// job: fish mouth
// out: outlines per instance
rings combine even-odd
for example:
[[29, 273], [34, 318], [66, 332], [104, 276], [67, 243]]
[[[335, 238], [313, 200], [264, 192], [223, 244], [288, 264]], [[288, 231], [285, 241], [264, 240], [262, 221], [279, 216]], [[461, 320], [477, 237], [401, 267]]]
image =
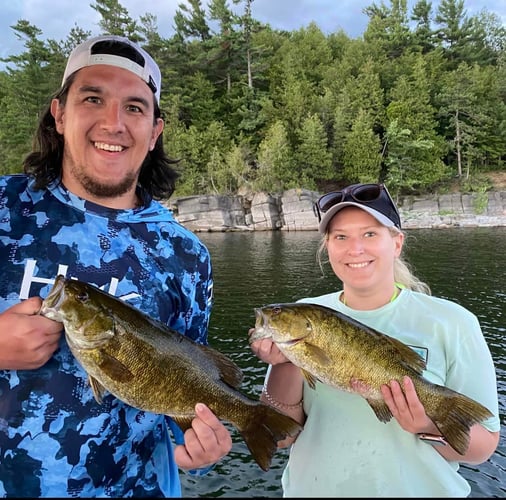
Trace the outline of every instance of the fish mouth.
[[63, 275], [58, 275], [51, 290], [47, 296], [43, 301], [40, 309], [39, 314], [46, 317], [57, 321], [61, 321], [61, 316], [59, 312], [60, 307], [64, 299], [64, 293], [65, 279]]
[[268, 321], [261, 308], [254, 308], [255, 318], [255, 327], [249, 335], [248, 342], [251, 345], [254, 341], [266, 338], [272, 338], [272, 332], [267, 328], [268, 324]]
[[290, 347], [298, 344], [299, 343], [304, 341], [304, 339], [302, 338], [298, 338], [294, 339], [290, 339], [285, 341], [279, 341], [281, 340], [276, 341], [276, 344], [285, 346]]
[[254, 344], [252, 343], [256, 341], [267, 338], [271, 338], [271, 334], [260, 327], [255, 327], [255, 328], [249, 331], [248, 334], [248, 345]]
[[[286, 339], [282, 338], [277, 334], [276, 329], [269, 325], [269, 321], [268, 317], [264, 312], [262, 308], [255, 308], [254, 310], [256, 319], [255, 323], [255, 327], [248, 340], [250, 344], [255, 341], [260, 339], [269, 338], [278, 345], [290, 347], [304, 341], [304, 337], [296, 338], [290, 338]], [[276, 314], [276, 310], [274, 307], [274, 314]]]

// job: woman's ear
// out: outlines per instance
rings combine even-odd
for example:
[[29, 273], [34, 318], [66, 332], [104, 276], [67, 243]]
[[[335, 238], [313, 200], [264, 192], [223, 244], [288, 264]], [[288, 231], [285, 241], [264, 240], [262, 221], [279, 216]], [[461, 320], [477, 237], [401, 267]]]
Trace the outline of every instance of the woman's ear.
[[394, 242], [395, 248], [394, 250], [395, 258], [398, 258], [401, 254], [403, 246], [405, 236], [404, 233], [399, 231], [394, 237]]

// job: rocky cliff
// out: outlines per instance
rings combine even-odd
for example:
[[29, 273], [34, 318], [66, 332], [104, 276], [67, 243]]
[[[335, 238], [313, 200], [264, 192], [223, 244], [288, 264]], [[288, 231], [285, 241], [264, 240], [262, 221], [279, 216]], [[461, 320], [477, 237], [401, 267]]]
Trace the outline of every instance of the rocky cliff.
[[[272, 195], [260, 192], [250, 196], [194, 196], [175, 198], [167, 203], [174, 213], [177, 220], [193, 231], [258, 231], [281, 230], [292, 231], [317, 230], [317, 219], [313, 212], [313, 203], [319, 197], [320, 193], [303, 189], [291, 189], [280, 195]], [[420, 197], [414, 196], [406, 196], [398, 201], [403, 228], [446, 228], [451, 227], [506, 226], [506, 191], [493, 191], [483, 194], [464, 194], [458, 193]]]

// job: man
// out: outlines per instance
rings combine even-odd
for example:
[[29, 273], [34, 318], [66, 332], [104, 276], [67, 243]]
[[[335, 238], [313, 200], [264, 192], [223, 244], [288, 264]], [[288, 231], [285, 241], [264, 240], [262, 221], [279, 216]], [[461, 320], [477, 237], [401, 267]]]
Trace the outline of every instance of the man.
[[[183, 435], [168, 417], [136, 410], [108, 394], [101, 406], [94, 399], [85, 373], [70, 352], [62, 334], [62, 325], [37, 314], [57, 274], [93, 283], [196, 341], [206, 344], [213, 285], [209, 252], [199, 239], [175, 221], [170, 211], [155, 199], [167, 198], [173, 193], [176, 174], [163, 150], [162, 133], [164, 125], [159, 108], [161, 77], [159, 68], [149, 54], [126, 38], [108, 35], [90, 39], [77, 47], [69, 57], [60, 89], [42, 117], [36, 136], [37, 148], [24, 160], [25, 174], [0, 178], [0, 325], [0, 496], [35, 497], [101, 496], [110, 497], [181, 496], [178, 467], [199, 474], [230, 451], [232, 443], [229, 431], [206, 406], [198, 403], [192, 427]], [[172, 450], [169, 428], [180, 443]]]

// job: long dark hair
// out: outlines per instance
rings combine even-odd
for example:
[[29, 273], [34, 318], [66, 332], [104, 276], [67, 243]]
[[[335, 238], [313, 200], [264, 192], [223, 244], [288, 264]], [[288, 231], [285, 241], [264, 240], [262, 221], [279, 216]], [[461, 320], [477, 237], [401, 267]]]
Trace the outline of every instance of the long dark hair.
[[[25, 173], [35, 178], [35, 188], [44, 189], [52, 182], [61, 178], [64, 143], [64, 137], [57, 132], [55, 120], [51, 113], [51, 104], [49, 103], [41, 116], [33, 141], [33, 151], [27, 155], [23, 163]], [[139, 176], [138, 183], [149, 197], [159, 200], [168, 198], [173, 194], [178, 173], [170, 166], [179, 162], [177, 160], [171, 159], [165, 154], [162, 134], [160, 134], [152, 151], [149, 151], [143, 162]], [[65, 106], [70, 86], [74, 80], [74, 75], [71, 75], [62, 87], [53, 97], [59, 100], [61, 105]], [[154, 121], [161, 116], [161, 111], [155, 98]]]

